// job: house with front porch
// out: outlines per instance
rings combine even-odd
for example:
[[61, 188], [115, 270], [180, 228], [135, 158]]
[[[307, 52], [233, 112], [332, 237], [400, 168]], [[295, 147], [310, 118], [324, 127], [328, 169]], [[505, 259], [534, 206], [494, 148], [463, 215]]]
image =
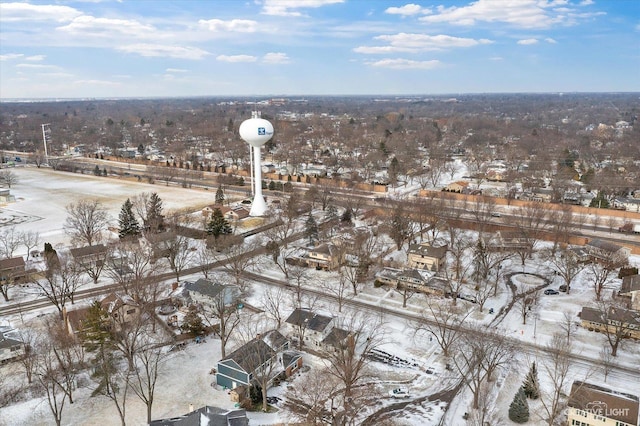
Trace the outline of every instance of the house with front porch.
[[425, 269], [431, 271], [438, 272], [444, 267], [446, 259], [446, 254], [448, 249], [448, 245], [435, 246], [425, 242], [426, 243], [414, 244], [409, 245], [407, 256], [408, 258], [408, 267], [415, 269]]
[[302, 355], [289, 349], [289, 342], [278, 330], [274, 330], [257, 337], [238, 348], [217, 363], [216, 378], [216, 383], [227, 389], [234, 389], [241, 386], [248, 387], [254, 382], [254, 377], [267, 371], [271, 371], [271, 375], [274, 379], [281, 373], [292, 374], [302, 366]]

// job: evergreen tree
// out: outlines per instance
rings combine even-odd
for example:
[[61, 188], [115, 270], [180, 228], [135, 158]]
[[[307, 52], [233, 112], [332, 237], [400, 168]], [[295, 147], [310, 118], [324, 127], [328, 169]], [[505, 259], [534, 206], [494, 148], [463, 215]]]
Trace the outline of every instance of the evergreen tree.
[[351, 223], [352, 219], [353, 213], [351, 208], [346, 208], [344, 212], [341, 217], [341, 222], [346, 223]]
[[532, 399], [537, 399], [540, 397], [539, 388], [537, 369], [535, 361], [534, 361], [531, 366], [530, 370], [525, 379], [522, 387], [525, 394], [527, 398]]
[[150, 196], [146, 208], [146, 217], [147, 221], [145, 225], [150, 231], [155, 232], [163, 231], [164, 225], [163, 223], [164, 217], [162, 213], [163, 208], [161, 199], [157, 193], [153, 192]]
[[204, 334], [205, 328], [202, 319], [199, 315], [195, 306], [193, 305], [189, 307], [188, 311], [185, 315], [181, 327], [182, 330], [195, 336]]
[[94, 351], [97, 349], [108, 346], [110, 338], [109, 318], [107, 312], [104, 310], [99, 301], [94, 301], [88, 309], [86, 317], [82, 322], [80, 333], [84, 347], [89, 351]]
[[122, 239], [126, 237], [133, 236], [138, 236], [141, 232], [139, 223], [138, 222], [133, 211], [133, 204], [128, 198], [123, 205], [120, 212], [119, 217], [119, 237]]
[[309, 239], [309, 244], [313, 244], [314, 242], [318, 240], [318, 226], [311, 212], [309, 212], [308, 217], [306, 221], [304, 235]]
[[336, 219], [338, 217], [336, 205], [330, 204], [327, 207], [325, 214], [325, 219], [329, 221]]
[[216, 192], [215, 197], [215, 203], [221, 205], [223, 205], [225, 200], [225, 198], [223, 190], [221, 186], [219, 186]]
[[529, 409], [527, 400], [524, 391], [522, 387], [520, 387], [513, 400], [509, 408], [508, 415], [509, 419], [517, 423], [526, 423], [529, 419]]
[[231, 226], [228, 221], [224, 217], [222, 212], [219, 208], [215, 208], [213, 212], [210, 220], [206, 226], [206, 230], [207, 234], [212, 236], [217, 239], [221, 235], [225, 235], [232, 234], [233, 230]]

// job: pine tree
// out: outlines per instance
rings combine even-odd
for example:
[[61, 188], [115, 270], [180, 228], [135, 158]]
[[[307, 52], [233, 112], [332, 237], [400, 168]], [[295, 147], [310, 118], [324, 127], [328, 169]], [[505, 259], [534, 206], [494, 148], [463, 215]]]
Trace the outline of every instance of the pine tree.
[[206, 229], [207, 234], [212, 236], [217, 239], [221, 235], [225, 235], [232, 234], [233, 230], [231, 226], [228, 221], [224, 217], [222, 212], [219, 208], [215, 208], [213, 212], [210, 220], [207, 224]]
[[535, 361], [534, 361], [523, 383], [522, 387], [525, 394], [527, 398], [532, 399], [536, 399], [540, 398], [538, 377], [536, 365]]
[[215, 197], [215, 203], [219, 205], [223, 205], [225, 200], [225, 198], [223, 190], [221, 186], [219, 186], [216, 192]]
[[517, 423], [526, 423], [529, 419], [529, 409], [527, 400], [524, 392], [523, 387], [520, 387], [513, 400], [509, 408], [508, 415], [509, 419]]
[[164, 217], [162, 214], [163, 205], [162, 207], [162, 201], [158, 194], [154, 192], [150, 197], [146, 207], [146, 217], [147, 221], [145, 225], [152, 232], [157, 232], [162, 231], [164, 226], [163, 223]]
[[141, 232], [139, 224], [133, 212], [133, 204], [128, 198], [123, 205], [119, 215], [119, 237], [122, 239], [126, 237], [133, 236], [138, 236]]
[[82, 322], [82, 326], [79, 333], [82, 339], [83, 345], [88, 351], [93, 351], [108, 346], [111, 335], [109, 328], [109, 319], [107, 314], [101, 305], [99, 301], [94, 301], [88, 309], [86, 317]]
[[351, 223], [352, 219], [353, 213], [351, 208], [346, 208], [344, 212], [341, 217], [341, 222], [346, 223]]
[[309, 244], [313, 244], [314, 242], [318, 240], [318, 226], [311, 212], [309, 212], [305, 227], [304, 235], [308, 238]]

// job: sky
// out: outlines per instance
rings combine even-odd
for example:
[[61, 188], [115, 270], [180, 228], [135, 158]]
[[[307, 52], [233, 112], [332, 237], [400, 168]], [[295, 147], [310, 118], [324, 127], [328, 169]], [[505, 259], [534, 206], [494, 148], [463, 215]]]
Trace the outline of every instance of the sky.
[[233, 96], [378, 95], [418, 95], [472, 93], [550, 92], [640, 92], [640, 0], [478, 0], [474, 1], [292, 0], [80, 0], [76, 1], [52, 0], [22, 2], [0, 2], [0, 100], [50, 98], [84, 98]]

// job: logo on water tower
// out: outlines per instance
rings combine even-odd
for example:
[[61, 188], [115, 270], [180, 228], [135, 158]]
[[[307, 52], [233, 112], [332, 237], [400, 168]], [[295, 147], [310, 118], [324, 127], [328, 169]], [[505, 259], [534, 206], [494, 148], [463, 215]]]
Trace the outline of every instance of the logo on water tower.
[[266, 135], [266, 129], [263, 127], [258, 127], [258, 135]]

